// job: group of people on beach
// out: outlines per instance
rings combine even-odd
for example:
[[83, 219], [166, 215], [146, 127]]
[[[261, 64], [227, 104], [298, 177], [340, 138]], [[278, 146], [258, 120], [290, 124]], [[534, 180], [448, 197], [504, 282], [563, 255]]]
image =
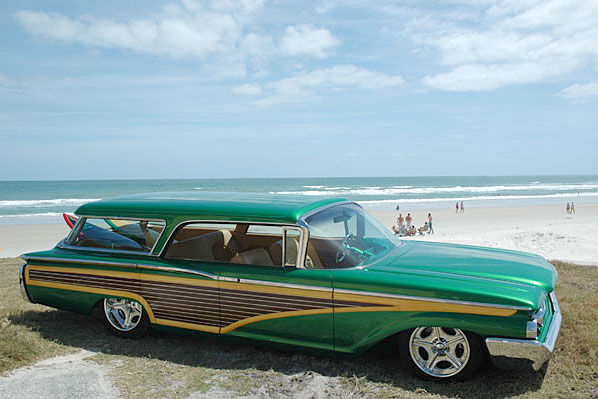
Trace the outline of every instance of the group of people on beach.
[[573, 202], [569, 203], [570, 202], [567, 202], [566, 209], [567, 214], [575, 214], [575, 206]]
[[[457, 201], [456, 204], [456, 213], [459, 213], [459, 208], [462, 214], [464, 211], [464, 202], [462, 201], [461, 200], [459, 204], [459, 201]], [[460, 204], [460, 209], [459, 207]]]
[[397, 225], [392, 225], [392, 230], [396, 235], [401, 236], [414, 236], [418, 233], [421, 235], [425, 233], [430, 234], [434, 234], [433, 225], [433, 218], [431, 214], [432, 213], [428, 213], [428, 220], [421, 228], [416, 228], [413, 222], [412, 217], [409, 212], [405, 218], [400, 212], [397, 221]]

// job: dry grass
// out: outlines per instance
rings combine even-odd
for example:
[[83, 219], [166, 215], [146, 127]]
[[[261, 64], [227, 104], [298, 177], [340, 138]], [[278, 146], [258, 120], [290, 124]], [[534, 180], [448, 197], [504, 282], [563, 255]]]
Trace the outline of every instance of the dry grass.
[[39, 359], [84, 349], [100, 352], [91, 359], [109, 368], [117, 387], [126, 398], [159, 397], [172, 398], [225, 396], [276, 397], [281, 396], [383, 398], [499, 398], [506, 397], [529, 398], [598, 398], [598, 268], [579, 266], [554, 261], [560, 275], [557, 293], [564, 317], [557, 349], [549, 366], [539, 373], [501, 372], [490, 368], [483, 370], [473, 379], [464, 383], [437, 383], [417, 380], [400, 372], [394, 351], [379, 351], [357, 358], [339, 358], [331, 356], [319, 356], [283, 351], [210, 337], [154, 332], [141, 340], [131, 341], [112, 337], [96, 319], [27, 303], [19, 297], [17, 270], [21, 262], [17, 259], [0, 259], [0, 372], [32, 363]]

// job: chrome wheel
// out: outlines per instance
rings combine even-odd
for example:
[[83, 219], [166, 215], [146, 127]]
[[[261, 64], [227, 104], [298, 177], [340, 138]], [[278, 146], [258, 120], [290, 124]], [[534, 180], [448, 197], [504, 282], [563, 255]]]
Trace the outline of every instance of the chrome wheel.
[[471, 350], [468, 339], [464, 332], [458, 329], [438, 327], [424, 327], [417, 328], [411, 333], [408, 344], [411, 358], [416, 366], [427, 375], [439, 378], [445, 378], [455, 376], [465, 369], [470, 359]]
[[119, 331], [126, 332], [130, 331], [136, 328], [142, 319], [143, 308], [138, 302], [126, 299], [110, 298], [106, 298], [104, 301], [104, 310], [107, 320], [113, 328]]

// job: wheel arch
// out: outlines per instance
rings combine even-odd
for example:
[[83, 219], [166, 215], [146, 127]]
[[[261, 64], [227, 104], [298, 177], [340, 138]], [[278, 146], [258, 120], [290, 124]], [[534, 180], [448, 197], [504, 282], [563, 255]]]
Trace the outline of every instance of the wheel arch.
[[428, 313], [422, 312], [418, 313], [404, 312], [400, 312], [400, 317], [389, 319], [389, 322], [379, 326], [373, 330], [365, 332], [357, 339], [349, 345], [335, 348], [340, 352], [353, 353], [359, 354], [366, 352], [370, 349], [378, 344], [395, 336], [399, 336], [403, 332], [410, 329], [427, 326], [433, 326], [449, 328], [457, 328], [477, 335], [481, 338], [488, 336], [516, 336], [514, 331], [519, 331], [519, 322], [509, 317], [491, 316], [485, 316], [469, 314], [464, 314], [433, 312]]

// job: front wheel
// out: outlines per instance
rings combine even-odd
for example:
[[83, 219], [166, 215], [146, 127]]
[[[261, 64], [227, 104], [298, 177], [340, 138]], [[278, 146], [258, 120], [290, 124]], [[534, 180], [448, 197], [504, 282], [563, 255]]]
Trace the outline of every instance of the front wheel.
[[148, 317], [141, 304], [133, 300], [117, 298], [104, 298], [104, 309], [105, 323], [110, 331], [117, 336], [125, 338], [138, 338], [144, 335], [147, 331], [149, 327], [149, 322]]
[[463, 380], [469, 378], [475, 373], [482, 362], [483, 354], [482, 341], [477, 335], [454, 328], [438, 327], [421, 327], [401, 332], [399, 339], [399, 351], [402, 364], [408, 371], [421, 377], [437, 380]]

